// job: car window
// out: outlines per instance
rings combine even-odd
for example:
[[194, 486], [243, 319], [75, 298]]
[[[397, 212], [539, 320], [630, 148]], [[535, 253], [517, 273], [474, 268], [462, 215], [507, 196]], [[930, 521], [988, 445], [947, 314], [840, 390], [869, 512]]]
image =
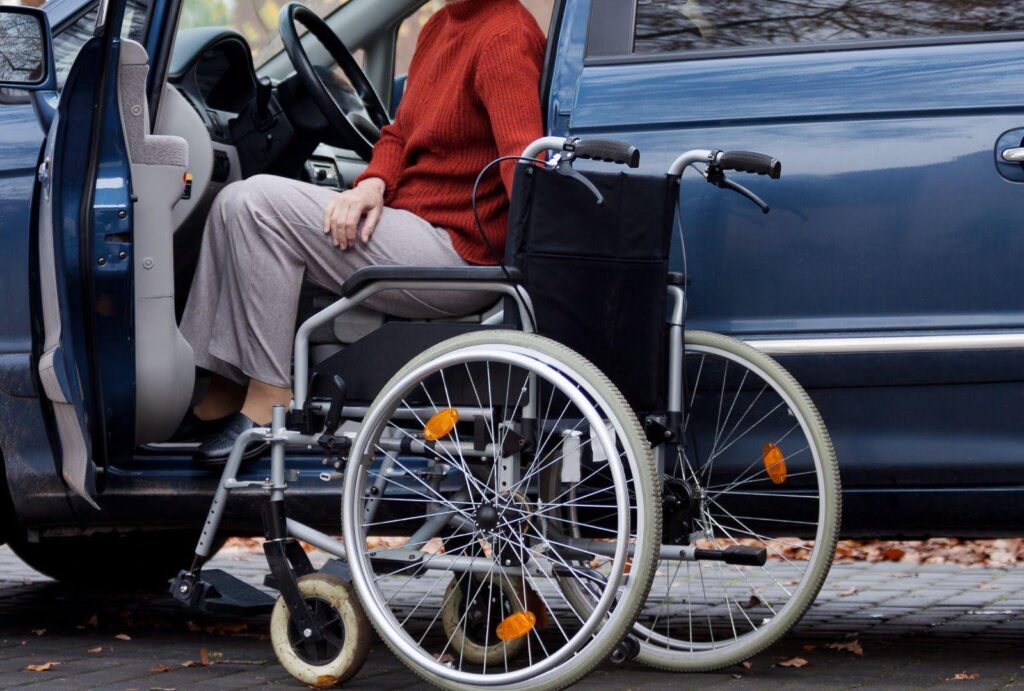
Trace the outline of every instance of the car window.
[[[399, 26], [396, 49], [396, 56], [395, 75], [407, 74], [420, 32], [429, 19], [444, 6], [443, 0], [429, 0], [418, 10], [404, 20]], [[535, 16], [542, 29], [547, 32], [555, 0], [521, 0], [522, 4]]]
[[[60, 28], [53, 38], [53, 49], [58, 89], [62, 88], [80, 49], [92, 35], [95, 28], [97, 13], [97, 6], [95, 4], [73, 21]], [[125, 19], [122, 25], [121, 36], [141, 43], [145, 42], [146, 21], [149, 3], [142, 0], [128, 0]]]
[[[258, 68], [283, 49], [278, 29], [278, 16], [280, 9], [290, 0], [184, 0], [178, 29], [206, 27], [226, 27], [236, 31], [244, 36], [251, 48], [254, 64]], [[333, 14], [349, 0], [304, 0], [303, 4], [323, 18]], [[299, 25], [300, 35], [305, 33], [305, 29]]]
[[750, 48], [859, 41], [908, 39], [1024, 31], [1024, 0], [637, 0], [634, 39], [634, 53], [653, 53], [716, 49]]

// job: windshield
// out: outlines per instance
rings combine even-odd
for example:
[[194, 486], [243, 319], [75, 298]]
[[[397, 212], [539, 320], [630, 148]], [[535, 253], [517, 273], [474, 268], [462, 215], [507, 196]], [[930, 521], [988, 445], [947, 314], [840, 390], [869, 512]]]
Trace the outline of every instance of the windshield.
[[[289, 0], [183, 0], [179, 29], [206, 27], [228, 27], [243, 35], [251, 47], [254, 64], [257, 68], [281, 50], [282, 46], [278, 30], [278, 12]], [[304, 4], [319, 16], [325, 18], [345, 4], [349, 0], [304, 0]], [[304, 29], [300, 26], [300, 33], [305, 33]]]

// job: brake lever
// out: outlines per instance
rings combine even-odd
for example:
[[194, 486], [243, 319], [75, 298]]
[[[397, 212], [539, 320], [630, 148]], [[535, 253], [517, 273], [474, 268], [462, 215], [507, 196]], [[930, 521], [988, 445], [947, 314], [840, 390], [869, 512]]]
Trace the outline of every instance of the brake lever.
[[572, 164], [576, 157], [568, 152], [563, 152], [554, 167], [556, 173], [571, 179], [581, 184], [595, 196], [597, 206], [603, 206], [604, 202], [604, 197], [592, 182], [578, 171], [576, 171]]
[[759, 207], [765, 215], [771, 211], [769, 205], [760, 197], [745, 187], [727, 178], [721, 169], [715, 168], [709, 168], [705, 174], [706, 181], [721, 188], [731, 190], [745, 197]]

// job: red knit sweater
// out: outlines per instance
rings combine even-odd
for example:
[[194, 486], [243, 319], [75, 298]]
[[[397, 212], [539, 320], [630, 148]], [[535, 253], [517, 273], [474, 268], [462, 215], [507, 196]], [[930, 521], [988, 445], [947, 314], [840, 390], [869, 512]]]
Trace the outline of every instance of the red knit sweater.
[[[355, 182], [375, 176], [386, 183], [385, 205], [414, 213], [436, 226], [448, 229], [457, 252], [470, 264], [495, 264], [474, 222], [471, 207], [473, 183], [483, 167], [499, 156], [520, 154], [529, 143], [543, 134], [543, 128], [538, 91], [546, 39], [531, 14], [516, 0], [463, 0], [438, 11], [422, 29], [408, 75], [406, 91], [393, 123], [383, 129], [368, 168]], [[503, 254], [514, 162], [491, 170], [478, 189], [478, 208], [487, 238], [498, 254]]]

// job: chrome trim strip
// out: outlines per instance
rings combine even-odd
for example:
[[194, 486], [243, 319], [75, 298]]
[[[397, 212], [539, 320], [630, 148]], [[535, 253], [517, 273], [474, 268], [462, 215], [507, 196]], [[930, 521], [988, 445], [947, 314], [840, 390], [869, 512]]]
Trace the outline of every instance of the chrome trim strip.
[[1024, 331], [1011, 333], [881, 337], [806, 338], [792, 339], [755, 339], [745, 340], [748, 344], [769, 355], [854, 353], [977, 350], [1024, 349]]

